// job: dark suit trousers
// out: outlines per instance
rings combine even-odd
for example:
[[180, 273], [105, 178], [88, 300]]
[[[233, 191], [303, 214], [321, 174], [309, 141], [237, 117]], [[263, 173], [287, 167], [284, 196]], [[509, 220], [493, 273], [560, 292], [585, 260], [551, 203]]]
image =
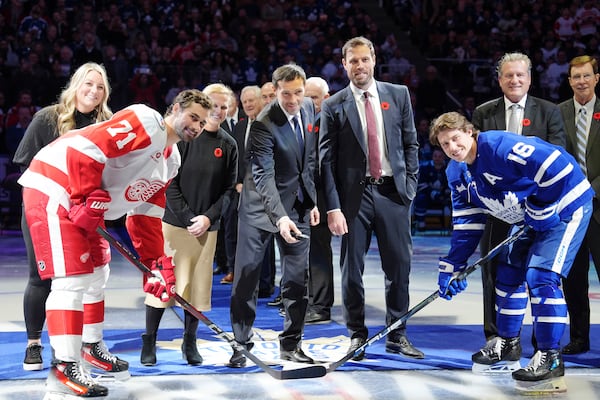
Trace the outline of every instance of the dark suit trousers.
[[323, 313], [330, 315], [331, 308], [334, 302], [333, 267], [333, 257], [331, 245], [331, 233], [327, 224], [326, 214], [321, 214], [321, 221], [325, 221], [315, 226], [311, 227], [309, 259], [309, 308], [319, 313]]
[[237, 233], [238, 217], [237, 210], [240, 194], [234, 190], [230, 195], [229, 203], [223, 213], [222, 222], [223, 225], [221, 230], [223, 231], [223, 244], [225, 252], [225, 264], [221, 266], [227, 267], [228, 271], [225, 272], [233, 272], [233, 267], [235, 263], [235, 256], [237, 241]]
[[[300, 343], [304, 327], [304, 321], [308, 300], [307, 288], [308, 276], [308, 262], [309, 240], [301, 240], [293, 244], [289, 244], [281, 239], [280, 235], [257, 228], [246, 223], [240, 223], [238, 227], [238, 241], [230, 308], [230, 314], [232, 327], [236, 341], [243, 345], [247, 345], [251, 342], [252, 328], [256, 315], [256, 308], [260, 273], [265, 252], [269, 241], [275, 236], [279, 247], [282, 271], [281, 290], [283, 306], [286, 312], [283, 330], [279, 336], [280, 342], [280, 349], [289, 351], [295, 349]], [[300, 223], [297, 215], [288, 215], [303, 233], [309, 234], [308, 215]]]
[[[368, 330], [364, 323], [365, 313], [365, 297], [362, 277], [364, 270], [365, 256], [369, 250], [372, 234], [376, 233], [385, 283], [386, 325], [391, 324], [408, 311], [409, 301], [409, 276], [411, 267], [412, 241], [410, 230], [410, 206], [403, 205], [393, 183], [377, 186], [367, 185], [363, 194], [358, 215], [348, 223], [349, 232], [342, 238], [341, 257], [341, 274], [344, 317], [351, 338], [368, 338]], [[398, 335], [405, 334], [405, 325], [390, 333], [390, 339], [396, 339]]]
[[590, 318], [589, 283], [590, 253], [594, 263], [599, 281], [600, 279], [600, 225], [593, 217], [589, 224], [585, 239], [582, 244], [573, 263], [572, 267], [567, 278], [563, 280], [565, 298], [568, 308], [570, 323], [570, 342], [577, 341], [589, 344]]
[[[483, 317], [484, 333], [487, 340], [498, 335], [496, 322], [495, 297], [495, 288], [497, 272], [498, 258], [496, 257], [484, 264], [481, 269], [483, 294]], [[488, 216], [484, 232], [480, 241], [480, 251], [482, 255], [487, 255], [489, 251], [501, 242], [508, 237], [511, 225], [491, 216]]]

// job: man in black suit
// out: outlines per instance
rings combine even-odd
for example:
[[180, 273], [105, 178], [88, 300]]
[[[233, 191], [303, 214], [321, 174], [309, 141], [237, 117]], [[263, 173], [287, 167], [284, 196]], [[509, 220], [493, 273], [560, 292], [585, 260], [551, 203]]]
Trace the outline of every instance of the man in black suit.
[[[565, 147], [566, 143], [566, 137], [563, 121], [558, 107], [554, 104], [545, 100], [528, 95], [528, 91], [531, 84], [531, 60], [523, 53], [507, 53], [499, 60], [497, 68], [499, 86], [503, 92], [503, 96], [477, 106], [473, 114], [472, 123], [479, 130], [483, 132], [490, 130], [506, 130], [526, 136], [537, 136], [553, 144]], [[484, 333], [488, 342], [497, 336], [495, 301], [495, 286], [497, 262], [494, 258], [482, 268], [484, 319]], [[490, 216], [487, 220], [485, 229], [480, 244], [481, 253], [486, 254], [508, 236], [510, 225], [496, 218]]]
[[[237, 243], [238, 213], [239, 198], [243, 187], [243, 180], [250, 161], [246, 151], [251, 125], [263, 108], [264, 104], [261, 97], [261, 89], [255, 85], [243, 87], [240, 95], [244, 116], [239, 119], [233, 130], [233, 136], [236, 141], [238, 149], [238, 169], [237, 182], [234, 191], [231, 196], [231, 202], [224, 216], [224, 220], [227, 221], [225, 228], [227, 263], [231, 268], [221, 282], [233, 283], [235, 258]], [[258, 296], [260, 298], [270, 297], [274, 291], [274, 285], [275, 255], [274, 242], [271, 240], [265, 252], [261, 273]]]
[[[410, 229], [410, 208], [416, 192], [418, 171], [418, 144], [408, 87], [374, 80], [375, 54], [372, 42], [363, 37], [354, 37], [342, 47], [342, 63], [352, 83], [322, 103], [320, 130], [320, 171], [325, 194], [328, 224], [333, 235], [342, 235], [341, 262], [343, 308], [347, 328], [351, 337], [350, 351], [354, 351], [366, 341], [369, 332], [365, 324], [365, 301], [363, 281], [364, 261], [373, 233], [376, 233], [385, 279], [386, 324], [390, 325], [409, 309], [409, 277], [411, 265], [412, 241]], [[423, 358], [424, 354], [410, 343], [406, 336], [406, 326], [402, 325], [387, 336], [386, 351], [405, 355], [414, 358]], [[352, 357], [356, 360], [364, 359], [364, 351]]]
[[[305, 74], [302, 68], [294, 64], [287, 64], [274, 70], [272, 80], [276, 90], [276, 100], [266, 106], [251, 125], [249, 142], [250, 164], [245, 175], [238, 212], [239, 217], [238, 238], [230, 312], [232, 327], [236, 341], [248, 349], [252, 347], [252, 327], [255, 319], [259, 277], [266, 246], [274, 236], [278, 244], [282, 267], [281, 294], [285, 314], [283, 331], [279, 334], [281, 359], [295, 362], [314, 363], [313, 359], [306, 355], [301, 348], [301, 343], [308, 300], [307, 292], [309, 241], [295, 236], [301, 234], [310, 235], [310, 225], [316, 225], [319, 221], [314, 180], [316, 162], [315, 147], [314, 106], [311, 100], [304, 97]], [[246, 360], [244, 354], [235, 350], [228, 365], [237, 368], [245, 366]]]
[[[334, 302], [333, 265], [333, 257], [331, 245], [331, 233], [328, 227], [326, 218], [321, 218], [320, 224], [311, 227], [309, 259], [309, 305], [305, 320], [307, 324], [325, 323], [331, 319], [331, 308]], [[320, 124], [320, 114], [322, 101], [329, 97], [329, 87], [327, 81], [320, 77], [311, 77], [306, 80], [305, 91], [306, 96], [311, 98], [315, 106], [315, 127]], [[324, 202], [324, 195], [319, 172], [317, 167], [315, 173], [315, 184], [317, 192], [317, 204], [320, 215], [326, 216], [326, 208]], [[315, 151], [318, 155], [318, 146]]]
[[[595, 88], [599, 81], [598, 63], [595, 58], [586, 55], [573, 58], [570, 63], [568, 81], [574, 93], [574, 97], [558, 105], [564, 120], [567, 137], [567, 151], [577, 158], [595, 192], [593, 203], [593, 214], [588, 227], [585, 238], [577, 254], [567, 278], [563, 280], [563, 284], [570, 322], [570, 342], [561, 349], [562, 353], [569, 355], [587, 352], [590, 348], [590, 316], [589, 283], [590, 254], [592, 258], [599, 281], [600, 279], [600, 205], [598, 199], [600, 192], [600, 101], [595, 94]], [[582, 142], [578, 141], [578, 125], [583, 126]], [[585, 113], [585, 118], [578, 124], [580, 113]]]

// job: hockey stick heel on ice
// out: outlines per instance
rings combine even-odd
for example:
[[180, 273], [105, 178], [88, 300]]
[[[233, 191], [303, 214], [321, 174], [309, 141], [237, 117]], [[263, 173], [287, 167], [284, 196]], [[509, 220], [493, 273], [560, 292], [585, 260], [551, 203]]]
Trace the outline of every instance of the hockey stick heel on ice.
[[[411, 317], [439, 297], [439, 291], [435, 291], [430, 295], [407, 312], [394, 322], [381, 330], [353, 352], [349, 353], [337, 361], [330, 363], [327, 369], [327, 373], [332, 372], [340, 366], [350, 360], [356, 354], [363, 352], [366, 348], [387, 335], [392, 331], [396, 329], [406, 322]], [[504, 247], [513, 243], [526, 232], [527, 227], [520, 229], [516, 232], [489, 251], [487, 255], [483, 256], [473, 263], [465, 268], [455, 279], [463, 279], [480, 267], [482, 264], [487, 262], [497, 255]]]
[[[300, 368], [292, 369], [284, 369], [274, 368], [268, 365], [253, 354], [243, 346], [236, 342], [235, 339], [224, 331], [201, 312], [176, 292], [173, 297], [183, 308], [203, 323], [220, 338], [226, 341], [236, 350], [242, 353], [264, 371], [274, 378], [281, 380], [323, 377], [327, 372], [325, 366], [321, 365], [312, 365]], [[132, 253], [129, 249], [116, 239], [104, 228], [98, 227], [97, 232], [105, 239], [122, 255], [144, 274], [151, 274], [151, 270], [141, 262], [137, 256]]]

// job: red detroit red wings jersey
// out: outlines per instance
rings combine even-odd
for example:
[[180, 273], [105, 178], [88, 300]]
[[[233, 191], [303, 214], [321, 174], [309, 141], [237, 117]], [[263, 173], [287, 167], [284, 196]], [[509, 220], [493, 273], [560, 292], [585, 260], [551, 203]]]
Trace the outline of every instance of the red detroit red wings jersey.
[[127, 213], [139, 214], [161, 218], [164, 212], [165, 200], [164, 192], [167, 184], [177, 173], [181, 161], [177, 146], [172, 146], [165, 150], [167, 135], [164, 120], [158, 112], [144, 105], [138, 104], [128, 107], [114, 114], [110, 120], [69, 132], [42, 149], [34, 158], [19, 182], [24, 187], [36, 189], [59, 201], [62, 206], [69, 210], [72, 204], [80, 204], [90, 192], [99, 187], [109, 192], [111, 201], [105, 214], [105, 219], [116, 219]]

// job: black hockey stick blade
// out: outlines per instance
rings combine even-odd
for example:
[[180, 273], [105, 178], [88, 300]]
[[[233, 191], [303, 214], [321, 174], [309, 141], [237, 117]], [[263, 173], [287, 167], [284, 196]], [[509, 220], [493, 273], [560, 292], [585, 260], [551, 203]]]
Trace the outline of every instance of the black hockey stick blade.
[[[221, 339], [226, 341], [236, 350], [241, 352], [252, 361], [260, 368], [274, 378], [280, 380], [323, 377], [327, 372], [325, 366], [321, 365], [312, 365], [300, 368], [290, 369], [283, 369], [279, 367], [272, 367], [265, 363], [236, 341], [233, 337], [223, 330], [176, 292], [173, 297], [183, 308], [203, 323]], [[121, 254], [144, 274], [151, 274], [151, 270], [139, 260], [140, 259], [125, 246], [115, 238], [104, 228], [98, 227], [97, 232], [105, 239]]]
[[[333, 371], [356, 355], [362, 353], [366, 348], [387, 335], [392, 331], [399, 327], [414, 315], [439, 297], [439, 291], [436, 290], [426, 298], [408, 311], [397, 320], [392, 323], [381, 330], [353, 352], [348, 353], [340, 359], [330, 364], [327, 368], [328, 373]], [[483, 264], [487, 262], [497, 255], [503, 248], [515, 242], [526, 230], [526, 227], [521, 229], [500, 243], [492, 249], [487, 254], [465, 268], [455, 279], [463, 279], [477, 269]]]

